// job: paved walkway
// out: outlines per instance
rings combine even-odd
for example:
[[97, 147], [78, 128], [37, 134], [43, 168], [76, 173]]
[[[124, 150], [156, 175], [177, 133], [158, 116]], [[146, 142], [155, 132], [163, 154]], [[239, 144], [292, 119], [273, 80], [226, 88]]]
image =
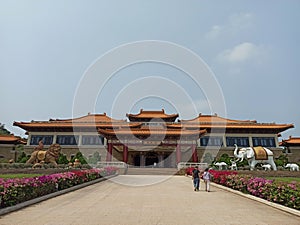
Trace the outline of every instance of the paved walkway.
[[65, 194], [5, 215], [0, 218], [0, 225], [99, 225], [103, 224], [107, 225], [111, 224], [115, 225], [119, 224], [138, 225], [142, 224], [187, 225], [209, 224], [232, 225], [251, 224], [260, 225], [266, 224], [277, 225], [281, 225], [285, 224], [294, 225], [300, 225], [300, 217], [288, 213], [253, 200], [245, 198], [222, 189], [216, 187], [212, 187], [210, 192], [203, 191], [204, 186], [202, 182], [200, 192], [194, 192], [191, 178], [182, 176], [175, 176], [127, 175], [121, 175], [109, 180], [95, 184], [82, 189]]

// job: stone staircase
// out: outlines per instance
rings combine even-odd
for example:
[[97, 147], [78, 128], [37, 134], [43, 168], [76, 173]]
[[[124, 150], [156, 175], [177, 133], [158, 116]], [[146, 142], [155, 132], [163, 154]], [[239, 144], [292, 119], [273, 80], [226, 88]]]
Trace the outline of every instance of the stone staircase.
[[125, 173], [123, 174], [130, 175], [174, 175], [178, 172], [177, 169], [178, 168], [147, 168], [149, 167], [143, 168], [130, 168], [132, 167], [128, 168], [127, 173]]

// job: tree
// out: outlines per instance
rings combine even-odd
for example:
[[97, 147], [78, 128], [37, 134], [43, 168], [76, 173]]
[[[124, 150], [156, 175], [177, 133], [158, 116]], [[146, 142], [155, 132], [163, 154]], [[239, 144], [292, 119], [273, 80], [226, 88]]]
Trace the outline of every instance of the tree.
[[11, 134], [4, 126], [6, 125], [0, 123], [0, 134], [8, 135]]
[[60, 153], [57, 161], [58, 164], [68, 164], [69, 162], [69, 161], [66, 156], [65, 154]]
[[280, 166], [284, 167], [288, 162], [288, 157], [287, 156], [282, 154], [282, 156], [281, 154], [278, 158], [274, 160], [276, 165], [279, 166]]
[[222, 154], [220, 158], [218, 158], [220, 159], [216, 161], [220, 162], [224, 162], [228, 165], [232, 164], [231, 163], [230, 161], [231, 159], [228, 154], [224, 153], [225, 154]]
[[75, 159], [79, 159], [80, 163], [83, 164], [88, 164], [85, 157], [83, 156], [81, 152], [77, 152], [75, 156], [71, 161], [73, 164], [75, 160]]
[[31, 156], [26, 156], [25, 152], [22, 152], [20, 156], [18, 157], [17, 162], [20, 163], [26, 163], [26, 162], [30, 157]]

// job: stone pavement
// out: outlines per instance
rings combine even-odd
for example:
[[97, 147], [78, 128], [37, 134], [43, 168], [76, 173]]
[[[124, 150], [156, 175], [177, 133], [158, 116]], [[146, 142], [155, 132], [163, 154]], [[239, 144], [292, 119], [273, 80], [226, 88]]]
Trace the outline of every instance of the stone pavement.
[[103, 224], [107, 225], [111, 224], [115, 225], [120, 224], [124, 225], [157, 224], [184, 225], [201, 224], [208, 225], [212, 224], [233, 225], [239, 225], [243, 224], [250, 225], [254, 224], [259, 225], [267, 224], [276, 225], [283, 225], [287, 224], [292, 225], [300, 225], [300, 217], [283, 211], [253, 200], [238, 195], [214, 186], [211, 187], [211, 192], [205, 192], [203, 182], [199, 192], [194, 192], [191, 178], [183, 176], [143, 175], [119, 175], [119, 176], [45, 201], [5, 215], [0, 217], [0, 225], [99, 225]]

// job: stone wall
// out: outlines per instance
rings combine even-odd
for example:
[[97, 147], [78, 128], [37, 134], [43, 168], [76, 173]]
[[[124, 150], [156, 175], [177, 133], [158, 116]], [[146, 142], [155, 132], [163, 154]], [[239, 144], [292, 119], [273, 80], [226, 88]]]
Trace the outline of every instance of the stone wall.
[[[65, 146], [61, 145], [61, 153], [66, 155], [67, 159], [70, 160], [73, 155], [77, 155], [75, 154], [80, 151], [86, 158], [93, 155], [95, 152], [99, 152], [101, 156], [101, 160], [104, 161], [106, 160], [106, 148], [103, 146], [89, 146], [89, 147]], [[24, 146], [24, 151], [26, 154], [27, 155], [31, 155], [31, 154], [33, 151], [35, 146]], [[45, 146], [45, 150], [47, 150], [49, 147], [50, 146]]]
[[[212, 157], [217, 159], [221, 157], [224, 154], [228, 154], [229, 157], [234, 157], [234, 147], [225, 147], [219, 148], [213, 147], [207, 148], [199, 147], [197, 148], [198, 158], [200, 162], [201, 160], [206, 153], [210, 153], [212, 156]], [[283, 153], [281, 148], [268, 148], [274, 153], [274, 157], [275, 159], [282, 155]], [[300, 147], [298, 153], [300, 158]]]
[[11, 159], [15, 160], [16, 156], [17, 158], [17, 152], [13, 149], [15, 149], [15, 145], [13, 144], [0, 144], [0, 159], [6, 161], [10, 160]]
[[296, 146], [298, 147], [287, 147], [287, 156], [289, 160], [289, 162], [298, 163], [300, 166], [300, 146]]

